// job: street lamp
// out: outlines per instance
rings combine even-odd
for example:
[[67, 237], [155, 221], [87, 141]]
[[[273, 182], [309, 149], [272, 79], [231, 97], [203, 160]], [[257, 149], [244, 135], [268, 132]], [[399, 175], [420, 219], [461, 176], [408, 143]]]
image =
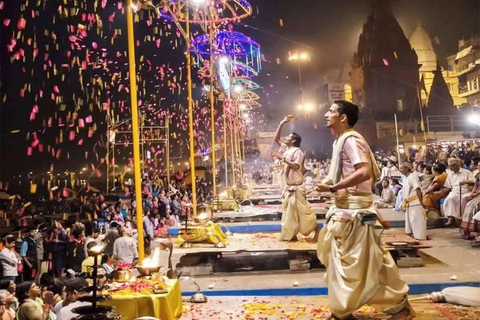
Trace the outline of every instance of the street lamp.
[[297, 110], [305, 114], [305, 116], [310, 113], [314, 111], [315, 109], [315, 107], [313, 103], [309, 102], [303, 103], [303, 102], [297, 105]]
[[299, 84], [302, 104], [303, 102], [303, 90], [302, 86], [301, 67], [301, 63], [305, 63], [310, 61], [310, 54], [306, 52], [300, 51], [295, 51], [297, 52], [290, 53], [289, 56], [288, 60], [297, 65], [298, 69]]

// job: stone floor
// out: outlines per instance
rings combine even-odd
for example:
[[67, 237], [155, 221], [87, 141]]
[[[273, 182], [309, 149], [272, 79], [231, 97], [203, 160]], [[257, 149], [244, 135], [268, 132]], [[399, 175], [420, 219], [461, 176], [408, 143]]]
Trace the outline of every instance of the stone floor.
[[[229, 319], [244, 320], [301, 320], [324, 319], [328, 311], [327, 305], [329, 300], [324, 296], [292, 296], [290, 297], [213, 297], [205, 304], [197, 304], [185, 303], [186, 311], [180, 319], [183, 320], [225, 320]], [[476, 320], [480, 319], [480, 309], [459, 307], [443, 304], [435, 304], [429, 301], [413, 301], [412, 305], [417, 314], [416, 320]], [[368, 306], [364, 306], [354, 314], [359, 320], [376, 319], [388, 319], [388, 315], [383, 314]]]

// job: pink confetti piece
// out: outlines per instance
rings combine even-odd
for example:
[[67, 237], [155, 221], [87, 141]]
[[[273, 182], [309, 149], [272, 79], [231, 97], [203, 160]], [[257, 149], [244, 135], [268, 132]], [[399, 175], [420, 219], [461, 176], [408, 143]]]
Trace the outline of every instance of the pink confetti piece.
[[10, 25], [10, 21], [12, 20], [8, 19], [4, 19], [3, 22], [4, 26], [8, 27]]
[[23, 17], [19, 19], [17, 23], [17, 29], [19, 30], [23, 30], [26, 26], [26, 22], [27, 22]]

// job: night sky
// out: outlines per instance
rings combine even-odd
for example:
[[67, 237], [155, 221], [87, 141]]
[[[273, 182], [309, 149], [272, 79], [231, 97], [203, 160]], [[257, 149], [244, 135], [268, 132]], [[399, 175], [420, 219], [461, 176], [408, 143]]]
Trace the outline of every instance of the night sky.
[[[253, 15], [234, 26], [234, 30], [242, 32], [251, 37], [261, 45], [265, 61], [260, 75], [254, 80], [263, 87], [259, 92], [263, 106], [258, 113], [258, 124], [271, 131], [282, 117], [290, 112], [298, 100], [298, 81], [296, 68], [287, 62], [288, 52], [297, 49], [309, 51], [314, 59], [303, 72], [305, 96], [312, 96], [322, 72], [336, 66], [341, 66], [350, 61], [356, 49], [358, 37], [374, 2], [370, 0], [249, 0], [254, 9]], [[64, 127], [47, 129], [42, 125], [58, 111], [59, 106], [49, 99], [53, 87], [57, 85], [66, 105], [66, 112], [75, 110], [73, 95], [80, 96], [78, 71], [64, 72], [65, 78], [45, 79], [43, 53], [34, 61], [30, 59], [24, 64], [18, 61], [10, 63], [13, 53], [7, 49], [20, 17], [20, 7], [26, 0], [0, 0], [3, 8], [0, 12], [2, 22], [1, 29], [1, 99], [0, 118], [1, 124], [0, 179], [6, 179], [20, 172], [70, 169], [77, 170], [84, 165], [97, 166], [103, 156], [100, 150], [104, 140], [105, 114], [95, 107], [90, 112], [88, 100], [77, 110], [78, 116], [85, 119], [91, 114], [98, 130], [89, 139], [85, 130], [81, 130], [71, 142], [68, 138], [68, 132], [64, 133], [64, 143], [56, 147], [62, 150], [61, 155], [53, 157], [49, 152], [33, 152], [31, 156], [27, 156], [27, 148], [33, 142], [31, 132], [37, 132], [45, 146], [50, 145], [55, 149], [59, 131]], [[408, 38], [419, 22], [435, 41], [438, 53], [443, 57], [456, 53], [458, 40], [480, 33], [480, 0], [391, 0], [392, 10]], [[182, 53], [184, 42], [177, 36], [174, 24], [169, 35], [161, 38], [161, 44], [153, 42], [143, 42], [144, 37], [153, 34], [142, 19], [136, 25], [136, 37], [142, 41], [137, 49], [137, 60], [143, 55], [149, 62], [139, 62], [136, 69], [146, 82], [141, 88], [140, 99], [151, 102], [156, 108], [146, 112], [155, 118], [160, 110], [166, 110], [166, 105], [174, 105], [179, 115], [185, 112], [179, 105], [186, 106], [185, 90], [173, 91], [168, 88], [158, 89], [174, 79], [180, 84], [179, 75], [184, 75]], [[117, 80], [110, 97], [117, 102], [116, 109], [122, 102], [128, 105], [128, 94], [117, 90], [122, 83], [126, 85], [126, 56], [116, 56], [116, 52], [124, 52], [126, 48], [125, 38], [126, 32], [125, 20], [117, 6], [118, 1], [108, 0], [105, 9], [99, 13], [103, 22], [104, 36], [112, 35], [113, 29], [122, 29], [123, 33], [113, 45], [90, 32], [84, 43], [88, 48], [93, 41], [98, 42], [98, 49], [112, 49], [107, 59], [113, 61], [108, 70], [88, 67], [83, 76], [112, 82], [112, 72], [121, 72], [125, 81]], [[63, 1], [48, 0], [44, 10], [40, 9], [35, 19], [24, 13], [28, 25], [22, 32], [29, 37], [36, 36], [39, 49], [51, 42], [51, 36], [45, 36], [44, 29], [55, 32], [59, 50], [51, 50], [49, 58], [53, 64], [69, 64], [65, 53], [70, 47], [68, 25], [78, 25], [78, 17], [59, 19], [52, 23], [56, 10]], [[321, 129], [322, 123], [318, 114], [307, 120], [299, 119], [295, 128], [304, 138], [304, 148], [320, 151], [328, 149], [331, 139], [326, 131]], [[180, 156], [186, 156], [188, 152], [184, 133], [179, 126], [176, 147]], [[196, 99], [200, 100], [198, 117], [202, 117], [201, 108], [207, 106], [201, 91], [202, 79], [197, 79]], [[174, 72], [159, 79], [159, 67], [167, 63]], [[32, 55], [32, 46], [18, 39], [16, 49], [23, 46], [26, 55]], [[26, 83], [32, 83], [32, 91], [20, 98], [19, 89]], [[85, 59], [85, 48], [80, 47], [71, 54]], [[34, 102], [35, 95], [44, 87], [45, 97]], [[167, 23], [155, 21], [153, 25], [168, 31]], [[34, 104], [40, 106], [34, 120], [30, 120]], [[108, 98], [103, 91], [95, 97], [103, 103]], [[34, 77], [27, 75], [33, 67], [36, 72]], [[117, 13], [112, 23], [108, 20], [113, 12]], [[197, 130], [202, 131], [203, 125], [200, 119]], [[124, 156], [124, 164], [128, 163], [128, 151]], [[209, 139], [207, 134], [200, 145]], [[323, 137], [319, 145], [317, 136]], [[199, 74], [195, 68], [193, 75]], [[89, 157], [84, 157], [86, 150]], [[122, 116], [126, 117], [127, 109]]]

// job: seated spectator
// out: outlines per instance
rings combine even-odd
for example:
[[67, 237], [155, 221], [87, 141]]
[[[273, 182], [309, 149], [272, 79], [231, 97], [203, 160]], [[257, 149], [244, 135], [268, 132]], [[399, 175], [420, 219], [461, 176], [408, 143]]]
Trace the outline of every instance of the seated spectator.
[[[394, 210], [400, 212], [404, 212], [403, 208], [402, 210], [402, 205], [404, 198], [403, 193], [404, 195], [403, 184], [402, 187], [399, 191], [397, 195], [397, 197]], [[403, 183], [405, 179], [406, 178], [402, 175], [400, 179], [401, 183]]]
[[392, 191], [393, 191], [395, 196], [397, 197], [399, 193], [402, 188], [402, 186], [397, 178], [392, 178], [391, 181], [391, 185]]
[[444, 189], [444, 185], [447, 178], [446, 169], [445, 165], [441, 164], [436, 164], [432, 169], [433, 179], [427, 188], [423, 192], [423, 205], [428, 208], [431, 208], [439, 210], [440, 208], [439, 200], [447, 196], [448, 194], [448, 189]]
[[14, 301], [12, 304], [12, 308], [15, 310], [19, 309], [18, 308], [18, 300], [15, 295], [16, 293], [16, 285], [14, 281], [10, 280], [3, 280], [1, 281], [0, 282], [0, 290], [5, 290], [14, 296]]
[[398, 168], [396, 162], [392, 160], [389, 160], [387, 164], [387, 168], [389, 169], [388, 175], [391, 179], [396, 178], [400, 178], [401, 174], [401, 173]]
[[3, 305], [4, 311], [3, 315], [0, 315], [1, 320], [14, 320], [16, 316], [16, 313], [14, 308], [13, 307], [15, 302], [15, 298], [13, 294], [12, 294], [6, 290], [0, 290], [0, 309]]
[[479, 172], [480, 167], [479, 162], [480, 164], [480, 159], [479, 157], [476, 157], [472, 158], [470, 166], [470, 171], [472, 171], [472, 173], [476, 178], [476, 176]]
[[393, 208], [395, 205], [395, 201], [396, 199], [393, 191], [389, 186], [389, 181], [385, 179], [385, 180], [382, 181], [382, 186], [381, 199], [377, 201], [374, 202], [376, 208]]
[[389, 173], [388, 162], [386, 161], [381, 161], [379, 164], [379, 168], [381, 168], [381, 173], [380, 180], [377, 182], [376, 182], [374, 186], [375, 192], [378, 196], [381, 196], [382, 186], [382, 181], [387, 178], [389, 177]]
[[419, 166], [423, 169], [422, 170], [420, 177], [420, 185], [422, 193], [424, 193], [430, 185], [434, 178], [434, 176], [432, 173], [432, 167], [428, 165], [424, 164], [422, 164]]
[[470, 193], [468, 186], [474, 184], [475, 179], [470, 171], [462, 168], [462, 161], [455, 158], [450, 158], [448, 161], [449, 170], [447, 172], [447, 178], [445, 186], [450, 192], [444, 202], [444, 207], [445, 213], [448, 218], [447, 226], [456, 226], [457, 222], [462, 220], [460, 205], [465, 205], [465, 202]]
[[467, 239], [471, 239], [471, 233], [475, 232], [480, 236], [480, 222], [474, 219], [475, 214], [480, 211], [480, 174], [477, 174], [474, 187], [470, 195], [467, 196], [466, 201], [467, 202], [464, 210], [461, 224], [460, 229], [462, 238]]

